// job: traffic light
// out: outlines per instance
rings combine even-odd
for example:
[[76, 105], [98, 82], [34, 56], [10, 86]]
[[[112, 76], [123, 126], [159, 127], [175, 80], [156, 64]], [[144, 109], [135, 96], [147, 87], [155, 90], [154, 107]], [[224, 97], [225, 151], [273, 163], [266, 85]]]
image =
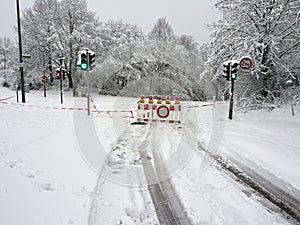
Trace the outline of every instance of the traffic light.
[[80, 57], [81, 60], [80, 63], [81, 70], [85, 70], [84, 71], [88, 70], [89, 66], [88, 54], [87, 51], [82, 51]]
[[56, 71], [56, 77], [55, 75], [56, 79], [60, 79], [61, 75], [60, 70], [60, 68], [57, 68]]
[[67, 74], [66, 69], [62, 68], [61, 70], [62, 72], [62, 77], [64, 81], [66, 78], [66, 72]]
[[234, 80], [237, 78], [237, 73], [233, 73], [232, 75], [231, 73], [231, 79]]
[[95, 61], [95, 52], [91, 51], [88, 51], [89, 59], [89, 64], [90, 68]]
[[234, 80], [237, 78], [238, 68], [239, 62], [237, 61], [232, 61], [231, 68], [231, 79]]
[[42, 82], [48, 82], [48, 77], [43, 75], [41, 77]]
[[230, 65], [231, 65], [230, 61], [226, 61], [228, 62], [224, 62], [223, 65], [223, 78], [224, 76], [227, 80], [228, 82], [230, 79]]
[[86, 71], [92, 69], [92, 67], [95, 61], [95, 52], [92, 51], [86, 48], [78, 52], [77, 66], [78, 66], [82, 69], [80, 70]]

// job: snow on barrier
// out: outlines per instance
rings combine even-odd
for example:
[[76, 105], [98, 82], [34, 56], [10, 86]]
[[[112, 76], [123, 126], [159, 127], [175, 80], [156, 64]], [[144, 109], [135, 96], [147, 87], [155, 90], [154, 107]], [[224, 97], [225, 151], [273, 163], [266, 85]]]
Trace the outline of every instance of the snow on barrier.
[[145, 123], [152, 122], [164, 122], [168, 123], [181, 124], [182, 117], [181, 113], [182, 109], [182, 107], [180, 103], [180, 98], [177, 96], [173, 104], [171, 103], [170, 96], [166, 96], [166, 99], [164, 104], [161, 96], [157, 96], [156, 104], [154, 101], [153, 96], [149, 96], [149, 99], [147, 103], [145, 101], [145, 97], [141, 96], [139, 101], [138, 106], [136, 117], [138, 122], [147, 122]]

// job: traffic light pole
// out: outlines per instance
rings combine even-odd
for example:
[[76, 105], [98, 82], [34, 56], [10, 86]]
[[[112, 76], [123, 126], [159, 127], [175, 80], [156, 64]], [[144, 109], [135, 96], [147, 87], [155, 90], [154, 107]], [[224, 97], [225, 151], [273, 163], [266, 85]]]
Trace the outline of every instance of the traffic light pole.
[[63, 58], [58, 59], [60, 60], [60, 94], [61, 104], [63, 104], [63, 84], [62, 86], [63, 82], [63, 78], [62, 69]]
[[46, 99], [46, 83], [45, 68], [45, 55], [43, 55], [43, 82], [44, 96]]
[[229, 113], [229, 119], [232, 120], [233, 116], [233, 107], [234, 99], [233, 101], [234, 97], [234, 79], [231, 78], [231, 93], [230, 98]]
[[45, 73], [44, 71], [43, 78], [43, 82], [44, 94], [45, 99], [46, 97], [46, 80]]
[[87, 90], [87, 95], [86, 93], [87, 101], [87, 111], [88, 117], [90, 114], [90, 101], [91, 99], [89, 91], [90, 72], [89, 72], [93, 63], [95, 62], [95, 52], [92, 51], [88, 49], [84, 49], [78, 52], [78, 59], [77, 66], [81, 66], [80, 67], [83, 72], [84, 77], [86, 78]]
[[90, 116], [90, 100], [89, 85], [90, 85], [89, 83], [90, 79], [89, 76], [90, 74], [88, 69], [86, 72], [85, 70], [85, 76], [87, 84], [87, 95], [86, 93], [87, 101], [87, 110], [88, 108], [87, 112], [87, 115]]

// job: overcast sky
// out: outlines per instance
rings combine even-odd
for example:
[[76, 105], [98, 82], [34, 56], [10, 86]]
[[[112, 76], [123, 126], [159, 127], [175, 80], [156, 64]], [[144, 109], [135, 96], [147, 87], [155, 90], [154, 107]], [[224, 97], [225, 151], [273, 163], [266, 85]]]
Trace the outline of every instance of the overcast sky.
[[[168, 21], [172, 26], [176, 35], [187, 34], [191, 35], [201, 44], [209, 41], [209, 30], [204, 26], [218, 20], [221, 17], [213, 5], [217, 0], [104, 0], [88, 0], [88, 8], [95, 12], [101, 21], [105, 21], [109, 19], [121, 19], [126, 22], [137, 24], [144, 32], [148, 33], [151, 29], [158, 18], [162, 17], [166, 17]], [[15, 36], [12, 26], [16, 25], [16, 0], [1, 0], [2, 7], [0, 17], [0, 37], [7, 37], [14, 38]], [[33, 5], [34, 0], [19, 0], [20, 2], [21, 9], [28, 8]]]

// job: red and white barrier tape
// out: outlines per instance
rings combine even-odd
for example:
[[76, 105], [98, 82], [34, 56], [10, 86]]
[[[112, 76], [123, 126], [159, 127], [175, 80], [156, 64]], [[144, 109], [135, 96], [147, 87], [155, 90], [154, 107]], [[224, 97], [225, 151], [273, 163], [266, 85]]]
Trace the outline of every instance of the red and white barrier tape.
[[16, 96], [12, 96], [2, 99], [0, 99], [0, 103], [2, 101], [6, 101]]
[[28, 104], [11, 103], [7, 102], [0, 102], [0, 103], [8, 105], [19, 106], [24, 106], [32, 108], [39, 108], [48, 109], [63, 110], [67, 110], [72, 111], [76, 110], [78, 111], [89, 110], [86, 108], [82, 108], [66, 107], [54, 107], [44, 106], [40, 106]]
[[189, 108], [189, 109], [193, 108], [197, 108], [211, 106], [219, 105], [223, 104], [227, 104], [229, 102], [218, 102], [214, 103], [210, 103], [199, 105], [193, 105], [187, 106], [183, 106], [183, 108]]
[[[98, 110], [93, 99], [94, 98], [91, 98], [91, 102], [93, 105], [93, 107], [95, 111], [96, 112], [100, 115], [104, 113], [105, 114], [106, 114], [111, 118], [134, 118], [133, 111], [131, 110]], [[113, 117], [111, 113], [130, 113], [130, 116], [125, 116]]]
[[[87, 108], [83, 108], [65, 107], [56, 107], [44, 106], [40, 106], [29, 104], [24, 104], [11, 102], [4, 102], [7, 100], [14, 97], [14, 96], [11, 97], [3, 99], [0, 99], [0, 103], [8, 105], [19, 106], [33, 108], [52, 109], [57, 110], [76, 111], [86, 111], [89, 109]], [[94, 109], [93, 112], [97, 112], [99, 114], [105, 114], [109, 116], [111, 118], [134, 118], [133, 111], [131, 110], [98, 110], [95, 104], [94, 105], [94, 101], [91, 97], [91, 101]], [[130, 113], [130, 116], [113, 117], [111, 113], [119, 113], [117, 112], [126, 113]]]
[[[97, 112], [100, 115], [106, 114], [107, 115], [111, 118], [135, 118], [133, 111], [133, 110], [102, 110], [98, 110], [93, 99], [94, 98], [90, 98], [93, 108], [93, 112]], [[6, 98], [0, 99], [0, 103], [5, 104], [17, 106], [25, 106], [33, 108], [56, 109], [55, 110], [81, 111], [87, 111], [88, 109], [89, 108], [84, 108], [64, 107], [57, 107], [41, 106], [25, 104], [15, 103], [5, 102], [8, 100], [14, 97], [15, 96], [11, 96]], [[214, 103], [211, 103], [199, 105], [182, 106], [182, 108], [189, 108], [187, 109], [196, 108], [218, 105], [222, 104], [226, 104], [228, 102], [218, 102]], [[110, 113], [128, 113], [131, 115], [124, 116], [112, 117], [114, 116]], [[161, 120], [156, 120], [152, 122], [158, 122]], [[161, 122], [165, 122], [163, 119]], [[172, 123], [172, 119], [171, 122], [169, 123]], [[134, 111], [138, 111], [136, 110], [134, 110]]]

